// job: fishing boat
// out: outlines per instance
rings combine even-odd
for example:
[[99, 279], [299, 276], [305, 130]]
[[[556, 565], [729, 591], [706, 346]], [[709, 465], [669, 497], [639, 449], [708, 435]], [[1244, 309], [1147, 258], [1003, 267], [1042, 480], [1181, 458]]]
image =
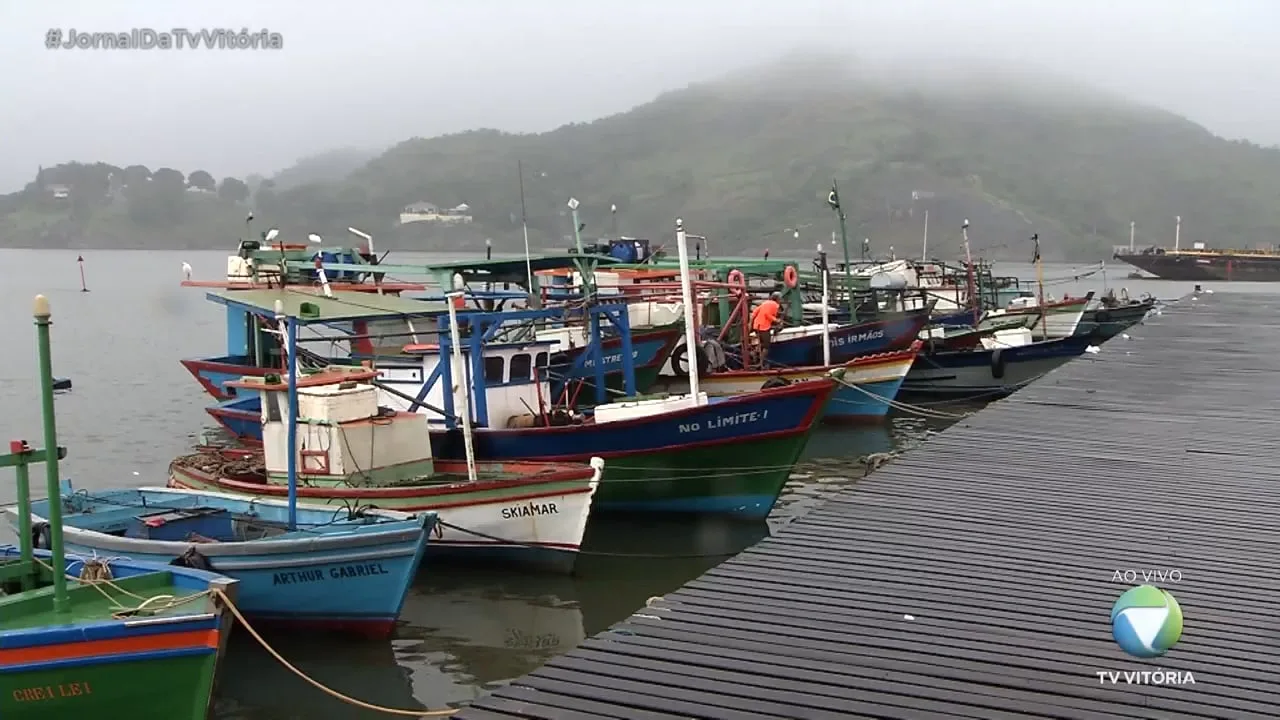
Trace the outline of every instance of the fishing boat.
[[846, 362], [860, 356], [892, 352], [909, 348], [929, 321], [931, 311], [928, 307], [887, 314], [885, 317], [849, 324], [816, 324], [787, 327], [777, 332], [771, 342], [767, 360], [771, 366], [795, 367], [814, 366], [822, 363], [824, 337], [829, 348], [832, 361], [838, 363]]
[[209, 714], [215, 677], [232, 622], [228, 604], [236, 600], [237, 581], [198, 570], [117, 558], [68, 558], [63, 547], [62, 524], [55, 515], [48, 531], [53, 550], [36, 550], [30, 523], [30, 464], [45, 463], [47, 491], [55, 506], [61, 505], [58, 462], [66, 453], [57, 443], [49, 344], [50, 311], [46, 298], [37, 295], [35, 306], [44, 420], [44, 449], [36, 449], [21, 441], [10, 442], [8, 454], [0, 455], [0, 467], [15, 467], [19, 524], [18, 546], [0, 546], [0, 717], [76, 720], [83, 718], [150, 717], [202, 720]]
[[1129, 298], [1127, 292], [1123, 290], [1118, 298], [1112, 292], [1095, 301], [1085, 311], [1074, 334], [1091, 336], [1098, 342], [1104, 341], [1143, 321], [1156, 304], [1156, 299], [1148, 295], [1138, 299]]
[[[295, 493], [301, 500], [330, 506], [326, 514], [367, 506], [411, 512], [433, 511], [440, 516], [427, 549], [427, 560], [488, 561], [559, 572], [572, 572], [604, 463], [477, 463], [440, 461], [432, 457], [432, 445], [425, 441], [429, 419], [423, 414], [396, 410], [379, 404], [380, 392], [373, 384], [380, 372], [362, 367], [335, 366], [299, 377], [295, 384], [298, 412], [293, 432], [298, 436], [297, 473], [302, 480]], [[230, 387], [259, 397], [262, 448], [258, 450], [208, 450], [176, 459], [170, 466], [170, 487], [281, 499], [287, 495], [289, 415], [281, 407], [288, 404], [288, 383], [271, 376], [244, 378]]]
[[[690, 369], [690, 394], [676, 396], [632, 399], [600, 404], [583, 413], [528, 412], [508, 418], [504, 428], [489, 423], [488, 407], [472, 407], [477, 426], [469, 436], [449, 417], [445, 427], [430, 430], [434, 456], [457, 460], [471, 452], [480, 460], [584, 461], [592, 456], [604, 458], [607, 464], [594, 505], [601, 510], [730, 514], [750, 518], [763, 518], [770, 512], [819, 417], [835, 391], [844, 368], [836, 368], [817, 379], [731, 397], [712, 397], [699, 389], [697, 365]], [[501, 318], [471, 317], [469, 378], [460, 378], [478, 399], [487, 397], [483, 340], [487, 323], [501, 323]], [[677, 243], [680, 247], [686, 344], [695, 346], [692, 291], [683, 226], [677, 222]], [[609, 314], [625, 338], [628, 315], [604, 305], [589, 310]], [[441, 362], [446, 387], [457, 373]], [[471, 413], [462, 413], [464, 425], [472, 422]], [[624, 368], [630, 386], [632, 368]]]
[[924, 351], [918, 354], [899, 391], [901, 398], [981, 399], [990, 400], [1006, 396], [1040, 378], [1052, 370], [1081, 355], [1091, 344], [1091, 338], [1084, 336], [1072, 336], [1043, 341], [1032, 341], [1028, 329], [997, 332], [993, 338], [983, 340], [983, 349]]
[[[291, 518], [288, 501], [241, 497], [215, 492], [150, 488], [98, 491], [73, 491], [67, 483], [61, 502], [66, 548], [83, 556], [107, 556], [191, 566], [240, 580], [239, 609], [255, 623], [328, 630], [379, 638], [388, 636], [393, 629], [406, 594], [417, 573], [437, 518], [434, 513], [407, 514], [363, 506], [333, 507], [299, 505]], [[37, 538], [47, 524], [48, 500], [33, 501], [32, 518]], [[7, 519], [15, 525], [16, 510], [7, 508]]]
[[[821, 419], [828, 422], [872, 422], [882, 420], [893, 404], [899, 389], [923, 344], [918, 339], [909, 349], [900, 351], [863, 356], [849, 361], [841, 367], [843, 374], [835, 393], [823, 411]], [[727, 370], [712, 372], [700, 377], [699, 385], [709, 396], [723, 397], [745, 394], [767, 388], [785, 386], [797, 382], [824, 378], [832, 369], [832, 365], [794, 368], [771, 368], [759, 370]], [[667, 386], [673, 391], [688, 387], [685, 381], [668, 381]]]

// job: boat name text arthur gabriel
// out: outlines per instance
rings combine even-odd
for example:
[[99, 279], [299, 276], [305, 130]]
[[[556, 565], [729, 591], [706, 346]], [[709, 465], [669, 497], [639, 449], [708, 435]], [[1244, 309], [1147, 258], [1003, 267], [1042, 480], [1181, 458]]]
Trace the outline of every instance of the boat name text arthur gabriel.
[[329, 568], [327, 573], [321, 570], [313, 570], [278, 572], [273, 575], [273, 585], [291, 584], [305, 582], [314, 582], [329, 579], [339, 579], [365, 577], [390, 574], [380, 563], [363, 563], [359, 564]]
[[551, 502], [545, 503], [531, 503], [502, 509], [502, 519], [512, 519], [542, 515], [559, 514], [559, 511], [555, 503]]
[[831, 345], [836, 347], [848, 344], [865, 341], [883, 338], [886, 332], [882, 329], [865, 331], [861, 333], [831, 337]]
[[71, 682], [52, 686], [39, 686], [17, 689], [12, 692], [14, 702], [25, 702], [44, 701], [93, 694], [89, 682]]
[[700, 422], [683, 423], [679, 424], [679, 433], [698, 432], [704, 430], [713, 430], [721, 428], [754, 423], [766, 419], [768, 415], [768, 410], [744, 412], [730, 415], [716, 417], [709, 420], [704, 424]]
[[[607, 366], [622, 363], [622, 352], [617, 352], [603, 355], [602, 360], [602, 365]], [[590, 368], [594, 367], [594, 358], [588, 357], [583, 362], [583, 368]], [[639, 358], [640, 353], [640, 349], [633, 349], [632, 354], [633, 360]]]

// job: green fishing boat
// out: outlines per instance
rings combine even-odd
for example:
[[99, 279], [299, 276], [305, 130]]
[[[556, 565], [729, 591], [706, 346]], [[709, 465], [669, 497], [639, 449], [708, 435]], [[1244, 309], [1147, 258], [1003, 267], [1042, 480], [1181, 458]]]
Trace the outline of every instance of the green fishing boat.
[[[43, 405], [45, 449], [34, 449], [23, 441], [10, 442], [9, 453], [0, 455], [0, 467], [16, 469], [20, 545], [0, 547], [0, 717], [79, 720], [87, 718], [155, 718], [200, 720], [207, 717], [218, 663], [233, 619], [227, 614], [237, 586], [236, 581], [197, 570], [110, 558], [67, 558], [63, 548], [58, 462], [66, 453], [57, 444], [49, 339], [50, 311], [44, 296], [37, 296], [35, 306]], [[45, 463], [50, 510], [48, 523], [32, 527], [29, 474], [30, 464]], [[34, 537], [47, 537], [50, 551], [35, 550]]]

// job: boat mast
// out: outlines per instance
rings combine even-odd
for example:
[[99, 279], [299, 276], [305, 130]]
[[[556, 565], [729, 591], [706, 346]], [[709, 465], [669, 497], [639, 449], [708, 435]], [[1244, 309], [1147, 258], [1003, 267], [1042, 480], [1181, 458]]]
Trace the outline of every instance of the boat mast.
[[1040, 311], [1040, 318], [1041, 330], [1044, 335], [1045, 340], [1049, 340], [1045, 307], [1045, 303], [1043, 281], [1043, 272], [1039, 238], [1038, 233], [1035, 233], [1031, 238], [1035, 246], [1035, 252], [1034, 259], [1037, 275], [1038, 299], [1038, 304]]
[[975, 284], [974, 270], [967, 230], [969, 226], [969, 222], [966, 217], [963, 222], [962, 227], [962, 234], [966, 260], [967, 272], [967, 292], [969, 302], [973, 305], [974, 325], [975, 329], [980, 323], [980, 304], [978, 301]]
[[831, 354], [829, 320], [829, 276], [826, 255], [820, 242], [817, 247], [822, 280], [822, 302], [821, 315], [822, 331], [823, 365], [828, 368], [831, 364]]
[[832, 188], [828, 197], [828, 203], [837, 215], [841, 237], [845, 267], [846, 289], [850, 313], [850, 322], [856, 322], [851, 264], [848, 247], [846, 215], [839, 200], [837, 182], [833, 179]]
[[1175, 240], [1174, 249], [1175, 251], [1179, 250], [1180, 244], [1180, 235], [1181, 219], [1180, 215], [1176, 216], [1175, 235]]
[[454, 274], [453, 279], [454, 291], [448, 294], [448, 309], [450, 337], [453, 359], [456, 372], [451, 373], [452, 385], [451, 392], [457, 397], [459, 386], [462, 390], [462, 407], [460, 411], [468, 476], [468, 480], [474, 484], [477, 480], [477, 475], [475, 463], [471, 421], [471, 403], [470, 384], [466, 382], [467, 374], [463, 358], [455, 304], [456, 300], [464, 297], [464, 283], [461, 274]]
[[689, 370], [689, 389], [696, 406], [701, 404], [698, 372], [695, 318], [687, 241], [682, 219], [676, 218], [676, 239], [679, 259], [682, 299], [684, 307], [685, 337]]
[[66, 565], [63, 541], [62, 506], [60, 495], [59, 455], [54, 404], [53, 383], [50, 338], [51, 313], [48, 301], [43, 295], [37, 295], [34, 302], [34, 319], [37, 330], [45, 453], [46, 479], [48, 503], [47, 519], [50, 531], [51, 571], [53, 576], [54, 592], [53, 605], [55, 613], [60, 616], [70, 616], [71, 610], [67, 587]]
[[282, 330], [285, 338], [288, 406], [288, 424], [286, 429], [288, 450], [287, 459], [288, 522], [289, 530], [295, 530], [297, 521], [297, 450], [298, 446], [297, 433], [298, 411], [297, 380], [297, 336], [296, 323], [286, 316], [283, 301], [276, 300], [274, 306], [275, 318], [278, 328]]
[[928, 253], [927, 249], [928, 245], [928, 225], [929, 211], [926, 209], [924, 213], [924, 229], [922, 247], [922, 262], [928, 262]]
[[527, 277], [527, 288], [530, 295], [529, 306], [535, 308], [541, 308], [541, 298], [536, 295], [534, 291], [533, 273], [531, 265], [531, 258], [527, 222], [527, 212], [523, 182], [522, 160], [518, 159], [519, 186], [521, 207], [521, 217], [525, 254]]

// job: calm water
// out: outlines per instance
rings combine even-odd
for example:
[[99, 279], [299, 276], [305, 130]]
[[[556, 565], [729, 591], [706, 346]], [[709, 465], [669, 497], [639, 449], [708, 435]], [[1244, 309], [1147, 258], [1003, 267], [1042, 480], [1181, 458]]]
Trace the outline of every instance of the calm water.
[[[321, 637], [272, 635], [271, 642], [289, 659], [320, 682], [369, 702], [412, 710], [468, 700], [534, 668], [633, 613], [650, 597], [670, 592], [815, 504], [824, 492], [847, 485], [863, 474], [858, 456], [916, 445], [947, 424], [904, 415], [874, 429], [820, 429], [769, 523], [640, 521], [591, 526], [575, 578], [425, 569], [405, 607], [396, 640], [384, 643], [344, 643]], [[81, 292], [75, 252], [0, 250], [0, 330], [12, 351], [0, 371], [0, 438], [24, 438], [42, 447], [31, 298], [43, 292], [53, 305], [54, 374], [73, 378], [74, 391], [58, 396], [60, 443], [70, 448], [62, 473], [80, 487], [101, 488], [164, 484], [169, 460], [186, 451], [210, 421], [202, 409], [212, 401], [177, 362], [182, 357], [220, 354], [224, 351], [221, 308], [205, 301], [201, 290], [179, 288], [182, 262], [190, 262], [196, 278], [215, 279], [224, 274], [226, 253], [90, 252], [84, 255], [88, 293]], [[242, 633], [235, 636], [214, 712], [217, 718], [356, 718], [385, 716], [362, 712], [319, 693], [287, 672]], [[1076, 280], [1071, 266], [1046, 266], [1047, 290], [1057, 297], [1102, 288], [1102, 274]], [[1192, 284], [1125, 279], [1128, 267], [1110, 267], [1108, 284], [1172, 299], [1192, 290]], [[1004, 265], [999, 273], [1035, 277], [1030, 266]], [[14, 501], [12, 484], [0, 479], [0, 505]], [[389, 260], [410, 262], [415, 256], [401, 252]], [[1280, 286], [1263, 284], [1252, 289], [1275, 292]], [[667, 555], [663, 558], [634, 558], [627, 554]]]

